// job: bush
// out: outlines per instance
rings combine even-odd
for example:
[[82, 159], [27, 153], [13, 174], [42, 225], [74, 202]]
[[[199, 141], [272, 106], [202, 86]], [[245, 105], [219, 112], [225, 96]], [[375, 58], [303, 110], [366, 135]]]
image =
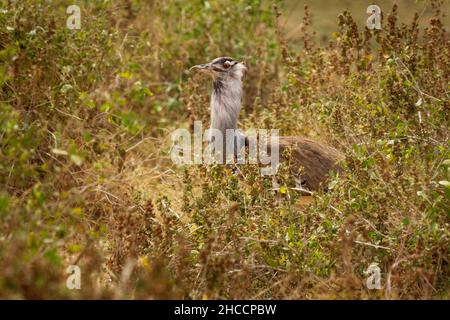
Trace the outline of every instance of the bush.
[[[396, 5], [384, 18], [382, 30], [360, 29], [348, 11], [340, 14], [334, 36], [326, 46], [315, 41], [311, 16], [306, 7], [298, 44], [287, 42], [282, 24], [282, 8], [255, 0], [226, 1], [171, 1], [150, 3], [146, 1], [81, 2], [81, 30], [66, 29], [68, 1], [55, 2], [26, 0], [18, 2], [3, 1], [0, 16], [0, 145], [0, 298], [228, 298], [233, 299], [264, 298], [292, 299], [297, 298], [448, 298], [449, 202], [449, 146], [448, 141], [450, 64], [449, 39], [442, 23], [442, 4], [438, 0], [429, 2], [436, 16], [422, 27], [417, 13], [410, 24], [399, 23]], [[315, 193], [309, 206], [301, 202], [304, 197], [292, 188], [287, 164], [281, 168], [279, 192], [272, 191], [272, 182], [251, 165], [241, 166], [239, 176], [223, 166], [174, 167], [169, 158], [171, 130], [191, 126], [194, 120], [208, 121], [208, 84], [184, 71], [193, 65], [226, 54], [246, 61], [249, 70], [245, 80], [246, 95], [241, 115], [243, 127], [279, 128], [283, 135], [306, 135], [328, 143], [345, 152], [345, 173], [329, 179], [329, 193]], [[378, 263], [382, 272], [383, 290], [367, 290], [365, 272], [371, 263]], [[82, 290], [66, 289], [66, 268], [74, 263], [82, 269]]]

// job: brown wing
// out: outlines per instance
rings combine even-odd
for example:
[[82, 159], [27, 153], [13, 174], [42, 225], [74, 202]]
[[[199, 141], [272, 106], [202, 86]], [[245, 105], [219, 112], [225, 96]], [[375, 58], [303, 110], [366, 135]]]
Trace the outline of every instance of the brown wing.
[[322, 183], [324, 182], [331, 171], [340, 171], [343, 169], [339, 166], [338, 162], [344, 158], [342, 153], [335, 149], [326, 145], [308, 139], [297, 137], [280, 137], [279, 142], [279, 149], [280, 155], [283, 155], [283, 151], [287, 148], [291, 148], [292, 152], [292, 157], [297, 167], [303, 167], [302, 176], [298, 178], [302, 179], [301, 180], [309, 190], [318, 190], [323, 187]]
[[[309, 190], [314, 191], [324, 188], [324, 182], [331, 171], [341, 171], [342, 169], [338, 162], [344, 158], [342, 153], [335, 149], [326, 145], [308, 139], [297, 137], [279, 137], [279, 153], [281, 161], [285, 160], [283, 156], [284, 152], [287, 148], [291, 148], [292, 156], [291, 161], [294, 160], [293, 170], [298, 173], [299, 169], [303, 167], [301, 177], [296, 177], [302, 185]], [[248, 148], [250, 141], [256, 144], [255, 138], [246, 136], [245, 139], [245, 144]], [[275, 142], [272, 140], [267, 149], [268, 154], [270, 154]]]

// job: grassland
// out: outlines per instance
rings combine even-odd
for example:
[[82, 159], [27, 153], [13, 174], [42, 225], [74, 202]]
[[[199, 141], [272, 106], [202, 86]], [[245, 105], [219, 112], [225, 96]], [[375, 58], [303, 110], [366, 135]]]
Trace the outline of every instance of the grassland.
[[[365, 29], [365, 1], [309, 1], [310, 8], [304, 9], [302, 4], [250, 0], [228, 1], [146, 1], [140, 0], [78, 1], [81, 12], [81, 29], [73, 30], [66, 28], [67, 8], [73, 1], [0, 1], [0, 297], [24, 299], [113, 299], [216, 299], [417, 299], [449, 299], [449, 222], [450, 176], [449, 133], [450, 45], [448, 33], [448, 2], [430, 1], [417, 3], [382, 1], [383, 27], [381, 31]], [[284, 135], [303, 135], [329, 144], [345, 152], [345, 173], [328, 179], [329, 192], [314, 193], [311, 205], [302, 204], [302, 195], [293, 189], [288, 165], [281, 166], [278, 178], [282, 188], [274, 193], [270, 179], [261, 176], [254, 165], [241, 166], [241, 177], [222, 166], [174, 166], [170, 159], [171, 133], [178, 128], [191, 128], [196, 119], [208, 126], [210, 80], [185, 71], [191, 66], [224, 55], [244, 60], [248, 67], [240, 124], [242, 128], [277, 128]], [[368, 267], [375, 262], [381, 270], [381, 290], [369, 290], [366, 285]], [[69, 290], [66, 286], [68, 265], [81, 267], [81, 290]]]

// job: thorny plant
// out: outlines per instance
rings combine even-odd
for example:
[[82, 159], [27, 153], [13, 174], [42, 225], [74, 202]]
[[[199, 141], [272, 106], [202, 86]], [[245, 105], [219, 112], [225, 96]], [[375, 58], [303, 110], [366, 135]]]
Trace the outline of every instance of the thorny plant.
[[[305, 8], [299, 42], [289, 43], [282, 25], [282, 9], [254, 0], [205, 2], [120, 0], [112, 2], [83, 2], [81, 30], [65, 29], [67, 1], [1, 1], [0, 28], [0, 297], [12, 298], [448, 298], [449, 263], [449, 120], [450, 42], [442, 21], [446, 5], [437, 0], [426, 3], [436, 16], [427, 23], [417, 13], [409, 24], [399, 23], [397, 7], [383, 13], [383, 30], [370, 30], [356, 23], [348, 11], [339, 15], [336, 31], [327, 45], [317, 41], [309, 9]], [[289, 160], [279, 169], [279, 190], [273, 190], [270, 177], [261, 177], [257, 165], [238, 166], [239, 174], [224, 166], [204, 166], [174, 167], [169, 159], [170, 131], [197, 121], [209, 122], [207, 83], [184, 72], [189, 66], [225, 54], [245, 59], [249, 70], [245, 80], [246, 95], [241, 116], [243, 127], [280, 128], [283, 135], [306, 135], [332, 144], [346, 153], [345, 174], [330, 177], [327, 193], [314, 193], [312, 204], [302, 204], [302, 194], [293, 187]], [[382, 270], [382, 290], [367, 290], [364, 271], [376, 261]], [[70, 264], [79, 265], [82, 271], [81, 290], [67, 290], [65, 269]]]

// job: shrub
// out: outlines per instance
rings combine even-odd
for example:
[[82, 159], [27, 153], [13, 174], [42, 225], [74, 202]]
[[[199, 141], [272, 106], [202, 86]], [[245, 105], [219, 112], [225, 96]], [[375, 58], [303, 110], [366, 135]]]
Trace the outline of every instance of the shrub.
[[[171, 1], [150, 3], [146, 1], [82, 2], [82, 29], [70, 30], [65, 27], [67, 1], [55, 2], [26, 0], [18, 2], [3, 1], [0, 16], [0, 186], [0, 296], [4, 298], [342, 298], [448, 298], [449, 200], [450, 194], [448, 128], [450, 48], [442, 14], [447, 5], [433, 0], [429, 5], [436, 14], [424, 27], [417, 13], [410, 24], [399, 23], [396, 5], [384, 17], [382, 30], [361, 29], [348, 11], [340, 14], [335, 32], [328, 45], [315, 41], [313, 19], [306, 7], [298, 44], [287, 41], [282, 24], [282, 7], [255, 0], [226, 1]], [[175, 167], [169, 160], [171, 130], [191, 126], [194, 120], [208, 121], [207, 82], [184, 71], [191, 65], [204, 62], [222, 54], [245, 60], [248, 67], [242, 115], [242, 127], [279, 128], [283, 135], [306, 135], [331, 144], [345, 152], [345, 173], [329, 178], [329, 192], [313, 194], [311, 205], [302, 203], [303, 196], [293, 189], [288, 164], [282, 165], [279, 176], [280, 190], [273, 191], [271, 178], [260, 176], [257, 166], [239, 166], [239, 175], [224, 166]], [[367, 290], [365, 270], [375, 261], [381, 267], [383, 290]], [[82, 271], [82, 290], [66, 289], [67, 265], [78, 264]]]

